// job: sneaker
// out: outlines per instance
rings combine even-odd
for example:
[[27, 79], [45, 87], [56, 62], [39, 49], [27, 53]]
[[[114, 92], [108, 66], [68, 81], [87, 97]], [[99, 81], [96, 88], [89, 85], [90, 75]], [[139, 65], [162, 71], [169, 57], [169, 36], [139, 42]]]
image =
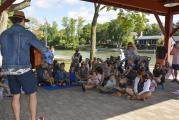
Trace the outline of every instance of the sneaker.
[[177, 82], [177, 79], [174, 79], [170, 82]]
[[62, 86], [66, 86], [67, 85], [64, 81], [62, 85]]
[[45, 117], [41, 116], [36, 120], [44, 120], [44, 118]]
[[85, 92], [86, 92], [86, 89], [84, 84], [82, 84], [81, 87], [82, 87], [82, 91]]
[[177, 83], [179, 83], [179, 80], [176, 80]]
[[62, 86], [62, 83], [60, 82], [57, 84], [60, 86]]

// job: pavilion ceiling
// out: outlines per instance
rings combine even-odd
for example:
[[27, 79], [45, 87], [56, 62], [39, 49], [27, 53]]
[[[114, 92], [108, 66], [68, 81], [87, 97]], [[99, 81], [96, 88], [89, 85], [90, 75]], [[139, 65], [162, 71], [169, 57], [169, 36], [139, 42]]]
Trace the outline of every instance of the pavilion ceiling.
[[[161, 15], [165, 15], [167, 14], [169, 10], [171, 10], [173, 14], [179, 14], [179, 6], [178, 6], [171, 8], [164, 7], [164, 4], [166, 0], [84, 0], [82, 1], [86, 1], [98, 3], [111, 6], [118, 7], [131, 10], [139, 11], [149, 13], [155, 13]], [[179, 3], [179, 0], [177, 0], [178, 1]]]
[[[131, 10], [144, 12], [149, 13], [154, 13], [160, 15], [167, 15], [168, 11], [170, 11], [171, 9], [172, 14], [179, 14], [179, 6], [174, 7], [170, 8], [164, 7], [164, 2], [165, 4], [166, 0], [83, 0], [81, 1], [86, 1], [98, 3], [111, 6], [127, 9]], [[15, 1], [17, 0], [6, 0], [0, 7], [0, 12], [1, 12], [6, 9]], [[179, 0], [174, 0], [178, 2], [179, 2]]]
[[0, 13], [6, 9], [13, 4], [13, 2], [17, 1], [15, 0], [7, 0], [3, 3], [2, 4], [0, 7]]

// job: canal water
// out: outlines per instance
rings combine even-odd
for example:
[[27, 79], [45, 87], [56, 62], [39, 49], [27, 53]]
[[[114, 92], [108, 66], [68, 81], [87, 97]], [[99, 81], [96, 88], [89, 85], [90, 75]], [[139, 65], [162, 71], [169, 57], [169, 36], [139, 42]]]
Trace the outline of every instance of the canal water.
[[[56, 51], [55, 52], [55, 57], [59, 59], [66, 60], [71, 60], [71, 58], [75, 51], [69, 50], [58, 50]], [[96, 57], [100, 58], [104, 60], [107, 58], [110, 58], [108, 57], [112, 56], [116, 57], [120, 55], [120, 52], [106, 51], [97, 51], [96, 53]], [[155, 54], [153, 53], [139, 53], [139, 55], [144, 56], [146, 56], [151, 57], [150, 66], [153, 66], [155, 62]], [[82, 55], [83, 59], [91, 57], [90, 56], [90, 51], [80, 51], [81, 55]]]

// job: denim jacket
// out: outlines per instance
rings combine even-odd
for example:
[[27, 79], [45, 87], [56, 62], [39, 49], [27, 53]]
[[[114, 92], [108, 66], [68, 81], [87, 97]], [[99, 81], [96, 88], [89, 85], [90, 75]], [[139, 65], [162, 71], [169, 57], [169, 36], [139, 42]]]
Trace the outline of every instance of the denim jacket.
[[5, 69], [18, 69], [27, 68], [31, 68], [30, 57], [30, 46], [32, 46], [38, 49], [43, 55], [47, 52], [47, 48], [43, 45], [43, 43], [39, 41], [33, 33], [27, 30], [22, 26], [17, 24], [15, 24], [10, 28], [3, 32], [0, 36], [0, 43], [2, 58], [2, 68]]

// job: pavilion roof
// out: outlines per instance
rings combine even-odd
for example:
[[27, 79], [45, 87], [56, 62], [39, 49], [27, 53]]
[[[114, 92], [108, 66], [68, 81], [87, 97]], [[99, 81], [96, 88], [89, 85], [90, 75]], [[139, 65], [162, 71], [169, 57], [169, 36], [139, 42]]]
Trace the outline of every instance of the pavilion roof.
[[[172, 14], [179, 14], [179, 5], [171, 8], [164, 7], [164, 3], [168, 0], [83, 0], [81, 1], [86, 1], [98, 3], [111, 6], [118, 7], [131, 10], [140, 11], [140, 12], [153, 13], [160, 15], [165, 15], [163, 16], [167, 15], [168, 11], [170, 11], [171, 9]], [[17, 1], [15, 0], [6, 0], [0, 7], [0, 12], [1, 12], [11, 5], [14, 1]], [[179, 0], [174, 0], [177, 2], [179, 2]]]
[[[86, 1], [98, 3], [111, 6], [118, 7], [126, 9], [138, 11], [142, 12], [151, 13], [155, 13], [159, 15], [165, 15], [163, 16], [167, 15], [167, 14], [170, 9], [172, 13], [175, 14], [179, 14], [179, 5], [171, 8], [164, 7], [164, 4], [166, 0], [84, 0], [82, 1]], [[174, 0], [178, 2], [179, 2], [179, 0]]]
[[7, 0], [3, 3], [2, 4], [0, 7], [0, 13], [5, 10], [11, 5], [13, 4], [13, 2], [17, 1], [15, 0]]

